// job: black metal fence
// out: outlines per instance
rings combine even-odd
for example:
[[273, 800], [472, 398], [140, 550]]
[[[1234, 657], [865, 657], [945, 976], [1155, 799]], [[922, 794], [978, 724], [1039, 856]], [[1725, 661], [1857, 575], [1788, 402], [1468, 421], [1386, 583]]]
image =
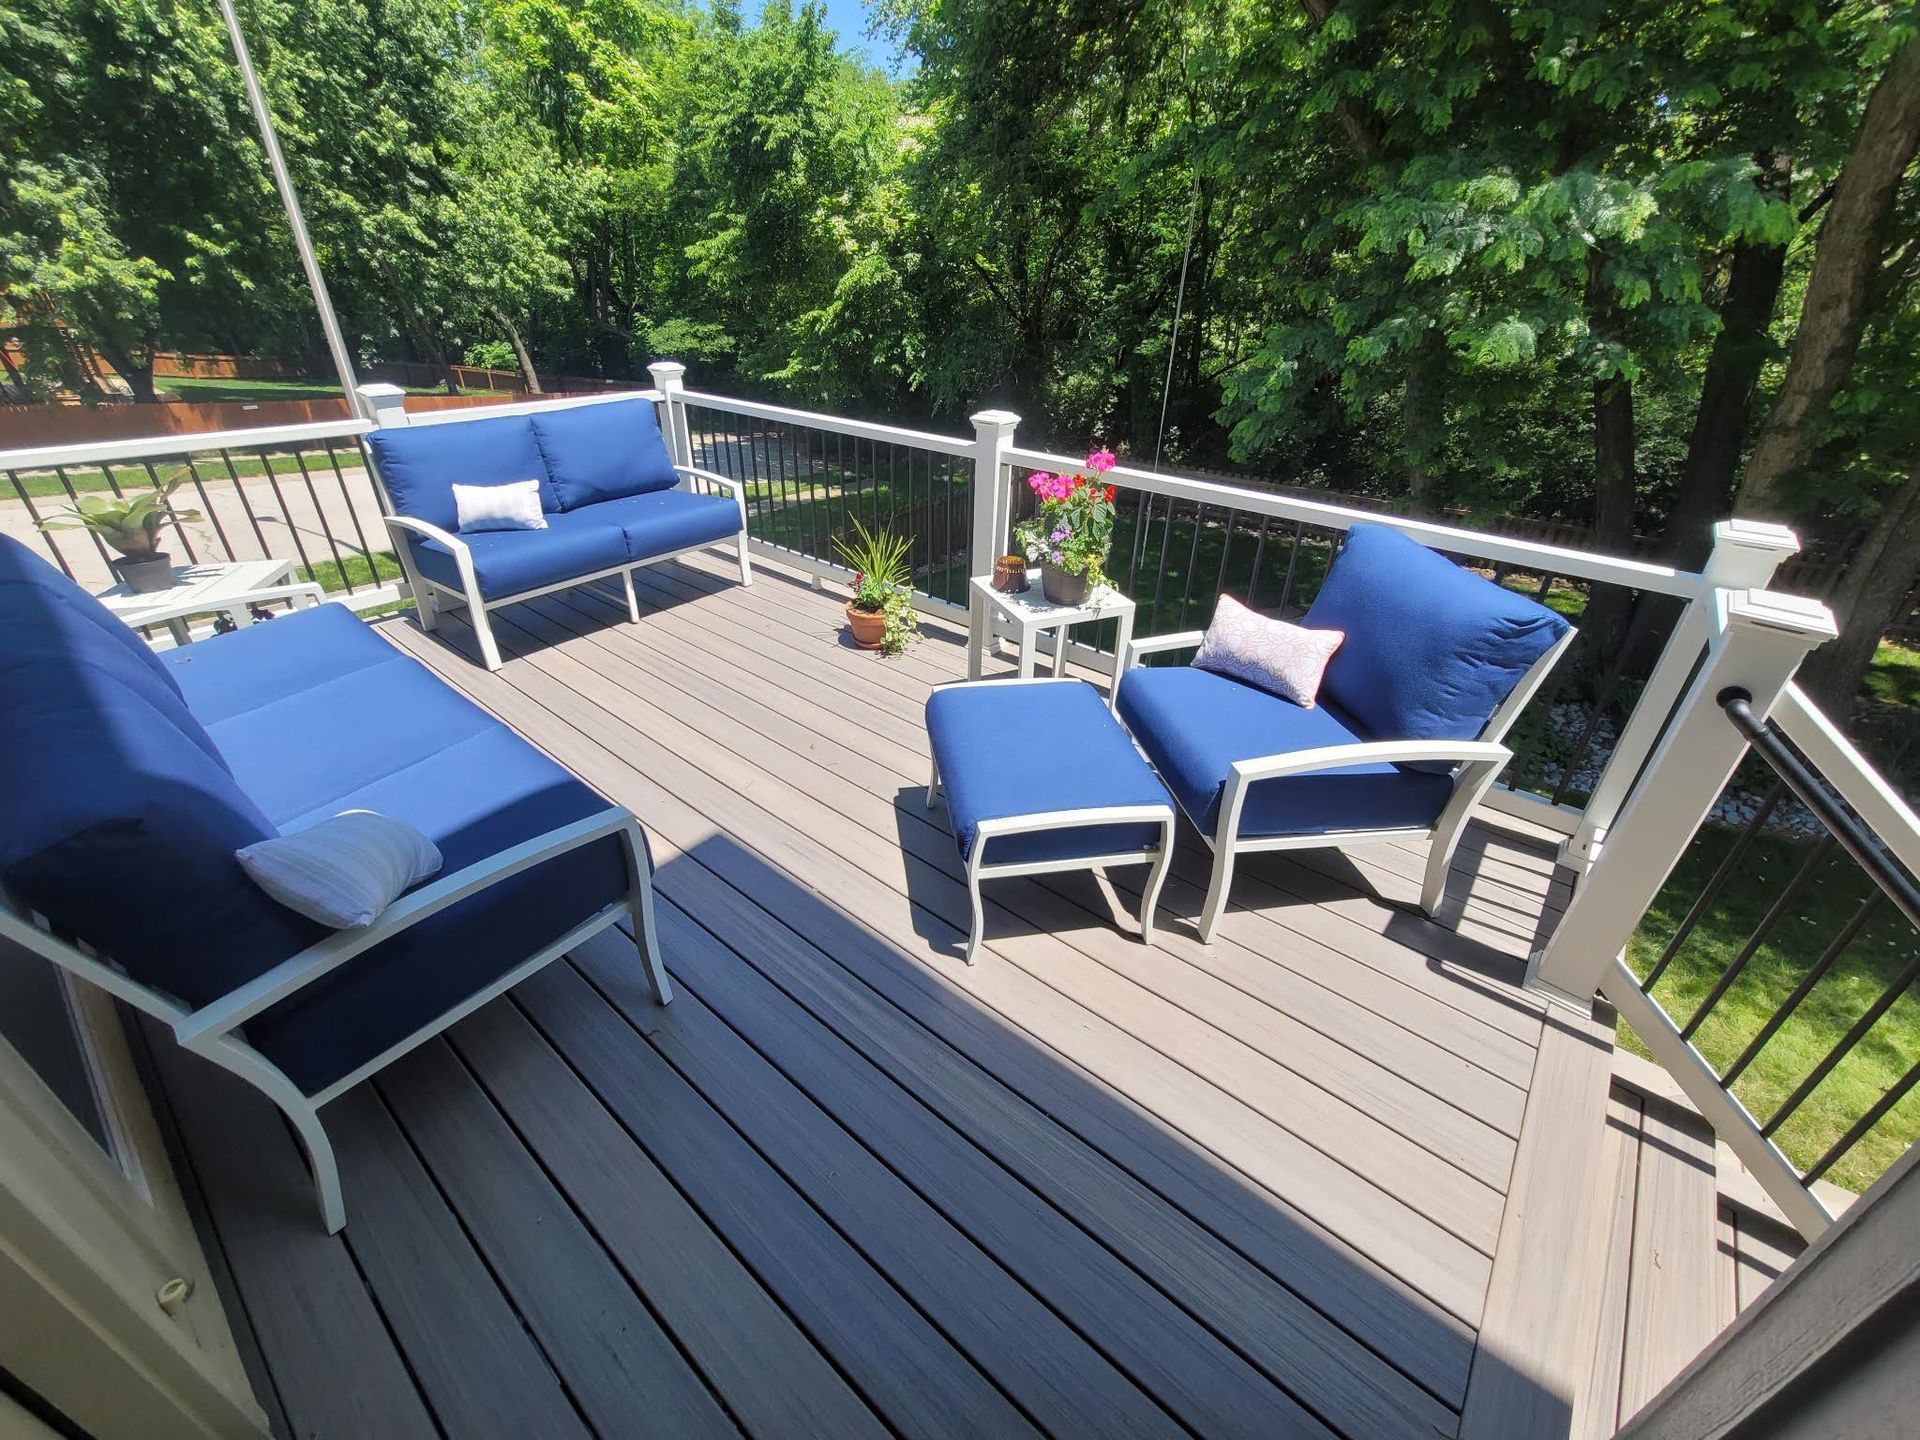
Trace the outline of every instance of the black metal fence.
[[[1730, 691], [1718, 697], [1727, 718], [1747, 740], [1752, 752], [1723, 797], [1718, 818], [1742, 817], [1737, 825], [1711, 824], [1702, 830], [1657, 905], [1649, 928], [1666, 936], [1656, 952], [1648, 942], [1635, 957], [1642, 992], [1661, 1005], [1722, 1088], [1742, 1103], [1763, 1136], [1781, 1146], [1806, 1186], [1829, 1176], [1862, 1189], [1920, 1132], [1920, 1114], [1897, 1112], [1920, 1080], [1920, 1007], [1910, 992], [1920, 976], [1920, 889], [1911, 873], [1777, 725], [1758, 717], [1744, 692]], [[1690, 897], [1676, 921], [1660, 918]]]
[[231, 445], [154, 457], [7, 468], [0, 489], [0, 505], [15, 511], [9, 532], [41, 548], [65, 574], [92, 589], [112, 583], [112, 552], [99, 535], [85, 528], [44, 528], [44, 521], [71, 515], [84, 495], [124, 499], [174, 483], [159, 539], [178, 564], [281, 558], [296, 561], [304, 577], [350, 596], [380, 586], [400, 576], [381, 516], [382, 508], [355, 437], [346, 435], [271, 444]]
[[969, 574], [973, 491], [971, 460], [900, 443], [870, 439], [820, 427], [726, 411], [689, 401], [684, 408], [694, 464], [740, 481], [746, 489], [749, 536], [807, 560], [843, 565], [835, 540], [852, 541], [856, 519], [872, 531], [889, 531], [907, 539], [915, 589], [936, 600], [964, 607]]

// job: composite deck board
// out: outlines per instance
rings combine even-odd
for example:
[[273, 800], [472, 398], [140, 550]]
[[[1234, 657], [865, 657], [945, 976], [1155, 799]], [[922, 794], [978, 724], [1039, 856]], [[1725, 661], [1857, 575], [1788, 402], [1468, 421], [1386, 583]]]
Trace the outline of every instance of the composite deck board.
[[[1436, 1098], [1431, 1089], [1397, 1084], [1369, 1052], [1431, 1060], [1430, 1081], [1444, 1072], [1461, 1077], [1461, 1066], [1416, 1039], [1405, 1044], [1383, 1037], [1355, 1045], [1333, 1044], [1283, 1011], [1245, 1006], [1245, 998], [1207, 976], [1164, 964], [1165, 951], [1147, 958], [1108, 923], [1112, 908], [1105, 900], [1085, 901], [1094, 887], [1085, 877], [1068, 876], [1047, 885], [995, 885], [994, 901], [1045, 935], [1074, 931], [1073, 945], [1175, 1004], [1206, 1012], [1220, 1033], [1234, 1035], [1268, 1058], [1322, 1084], [1327, 1092], [1366, 1112], [1355, 1122], [1363, 1131], [1375, 1117], [1485, 1182], [1500, 1185], [1511, 1162], [1510, 1146], [1495, 1132], [1500, 1119], [1517, 1129], [1519, 1091], [1483, 1092], [1463, 1107]], [[849, 816], [857, 817], [885, 844], [902, 845], [958, 883], [960, 861], [939, 811], [928, 811], [920, 784], [884, 777], [844, 791], [839, 780], [792, 775], [792, 783], [809, 793], [823, 795]], [[688, 698], [692, 706], [711, 705], [686, 716], [714, 744], [728, 746], [752, 776], [765, 764], [769, 714], [756, 698], [736, 692], [730, 700]], [[657, 684], [647, 669], [609, 652], [595, 668], [644, 705], [643, 695], [657, 696]], [[788, 752], [802, 772], [815, 761], [799, 742], [787, 736]], [[1210, 949], [1175, 935], [1169, 952], [1207, 956]], [[1067, 897], [1078, 897], [1097, 925], [1077, 924]], [[1259, 1094], [1258, 1087], [1237, 1079], [1236, 1094]], [[619, 636], [608, 636], [604, 644], [611, 651]]]
[[[935, 952], [956, 957], [965, 904], [957, 883], [805, 797], [777, 777], [748, 771], [733, 789], [708, 770], [730, 768], [730, 755], [658, 711], [650, 717], [701, 758], [691, 762], [664, 740], [609, 709], [633, 703], [619, 689], [565, 651], [566, 645], [533, 647], [508, 683], [535, 684], [556, 743], [569, 742], [568, 763], [594, 764], [577, 737], [596, 738], [605, 753], [632, 761], [622, 785], [607, 792], [651, 817], [669, 838], [670, 795], [693, 813], [693, 843], [719, 829], [744, 844], [751, 871], [771, 862], [906, 947], [925, 949], [928, 924], [940, 927]], [[1158, 1074], [1169, 1085], [1173, 1123], [1262, 1182], [1314, 1207], [1336, 1232], [1365, 1231], [1369, 1253], [1464, 1318], [1472, 1317], [1486, 1280], [1487, 1252], [1393, 1191], [1387, 1163], [1371, 1156], [1378, 1178], [1371, 1180], [1089, 1005], [1121, 1010], [1135, 998], [1103, 991], [1077, 1002], [1060, 996], [1070, 1009], [1069, 1032], [1053, 1042], [1080, 1046], [1080, 1062], [1140, 1095], [1145, 1075]], [[1005, 957], [1026, 953], [1029, 967], [1073, 955], [1057, 938], [1031, 933], [995, 943], [966, 977], [978, 994], [1003, 981], [1029, 998], [1045, 981]], [[1436, 1169], [1438, 1205], [1448, 1222], [1490, 1244], [1498, 1202], [1478, 1205]], [[1294, 1122], [1365, 1165], [1370, 1156], [1330, 1122], [1324, 1107]], [[528, 636], [509, 619], [496, 621], [496, 634], [510, 651]], [[1206, 1068], [1219, 1041], [1200, 1036], [1193, 1064]], [[1041, 1009], [1029, 999], [1013, 1007], [1027, 1027]], [[932, 897], [938, 911], [913, 908], [914, 896]], [[581, 690], [549, 683], [554, 675], [567, 675]], [[1151, 1030], [1141, 1013], [1122, 1015]], [[788, 806], [784, 817], [766, 808], [783, 802]], [[1405, 1144], [1392, 1157], [1415, 1159]]]
[[151, 1048], [167, 1104], [182, 1136], [182, 1157], [207, 1200], [211, 1244], [221, 1251], [236, 1292], [227, 1298], [230, 1323], [249, 1328], [267, 1367], [292, 1437], [385, 1435], [409, 1439], [442, 1435], [345, 1242], [320, 1228], [314, 1190], [293, 1138], [268, 1100], [205, 1061], [178, 1050], [165, 1033], [156, 1031]]
[[1588, 1375], [1574, 1407], [1572, 1440], [1607, 1440], [1619, 1427], [1620, 1384], [1626, 1333], [1629, 1267], [1631, 1262], [1641, 1140], [1641, 1099], [1634, 1093], [1617, 1091], [1609, 1097], [1607, 1127], [1599, 1173], [1607, 1186], [1604, 1230], [1598, 1235], [1593, 1301], [1598, 1310], [1598, 1324]]
[[1715, 1299], [1718, 1202], [1713, 1137], [1698, 1118], [1657, 1097], [1643, 1099], [1641, 1153], [1635, 1209], [1634, 1249], [1630, 1264], [1626, 1341], [1622, 1369], [1620, 1413], [1622, 1424], [1639, 1411], [1719, 1330], [1722, 1309]]
[[888, 1433], [882, 1421], [735, 1252], [616, 1119], [512, 1004], [487, 1006], [456, 1029], [451, 1042], [531, 1152], [749, 1432], [756, 1435], [827, 1435], [878, 1440]]
[[1044, 1428], [1056, 1432], [1082, 1425], [1098, 1431], [1147, 1435], [1179, 1433], [1176, 1422], [1066, 1321], [968, 1235], [691, 996], [682, 993], [665, 1017], [654, 1016], [637, 972], [607, 959], [608, 945], [588, 944], [582, 963], [604, 997], [631, 1020], [649, 1025], [645, 1039], [805, 1196], [843, 1231], [858, 1236], [862, 1249]]
[[[1406, 1073], [1416, 1083], [1445, 1094], [1471, 1084], [1465, 1068], [1479, 1061], [1505, 1082], [1466, 1096], [1471, 1111], [1481, 1120], [1514, 1133], [1531, 1051], [1520, 1044], [1489, 1053], [1500, 1042], [1480, 1036], [1477, 1022], [1439, 1014], [1402, 986], [1333, 960], [1341, 975], [1339, 990], [1261, 957], [1251, 956], [1254, 971], [1269, 972], [1277, 1009], [1344, 1042], [1351, 1051]], [[823, 738], [845, 723], [811, 697], [743, 682], [728, 660], [699, 649], [689, 653], [661, 639], [651, 626], [623, 626], [600, 637], [610, 664], [632, 665], [656, 693], [661, 680], [736, 722], [715, 732], [750, 746], [769, 739], [790, 752], [828, 767], [885, 798], [900, 796], [900, 809], [909, 816], [927, 816], [919, 788], [927, 767], [924, 749], [903, 759], [888, 752], [900, 749], [863, 736], [859, 753]], [[1165, 927], [1162, 947], [1203, 968], [1227, 953], [1246, 953], [1223, 931], [1215, 947], [1202, 946], [1177, 927]], [[580, 619], [607, 620], [608, 612], [587, 592], [560, 598]], [[1129, 908], [1137, 910], [1141, 870], [1116, 876]], [[1348, 994], [1348, 989], [1401, 1017], [1396, 1027]], [[943, 856], [954, 852], [943, 825], [937, 833]], [[1187, 892], [1186, 882], [1174, 879], [1169, 899]], [[1298, 940], [1289, 950], [1323, 949]], [[1407, 1026], [1437, 1033], [1431, 1041]]]
[[1736, 1255], [1736, 1306], [1741, 1311], [1753, 1303], [1793, 1262], [1806, 1247], [1805, 1239], [1786, 1226], [1740, 1209], [1734, 1216]]
[[[351, 1210], [343, 1236], [321, 1236], [296, 1148], [269, 1108], [229, 1079], [176, 1056], [160, 1071], [241, 1313], [293, 1434], [1179, 1435], [1426, 1436], [1454, 1433], [1471, 1410], [1483, 1311], [1511, 1329], [1525, 1308], [1500, 1260], [1518, 1226], [1510, 1191], [1530, 1135], [1582, 1113], [1568, 1082], [1538, 1086], [1543, 1007], [1517, 985], [1524, 950], [1563, 908], [1565, 880], [1530, 838], [1476, 824], [1450, 873], [1451, 929], [1412, 909], [1426, 855], [1417, 844], [1248, 858], [1212, 946], [1192, 934], [1207, 878], [1205, 844], [1182, 833], [1155, 948], [1136, 937], [1142, 869], [992, 882], [980, 965], [959, 963], [967, 893], [944, 815], [926, 806], [925, 696], [966, 673], [963, 634], [941, 618], [906, 661], [892, 665], [844, 646], [838, 602], [765, 565], [747, 590], [705, 555], [642, 574], [638, 626], [617, 597], [585, 588], [496, 612], [503, 670], [477, 668], [471, 631], [455, 612], [434, 636], [392, 621], [385, 634], [641, 819], [652, 839], [674, 1005], [654, 1007], [623, 937], [609, 931], [334, 1106]], [[474, 1323], [428, 1327], [435, 1307]]]
[[[606, 1252], [501, 1118], [444, 1041], [436, 1039], [393, 1064], [375, 1082], [438, 1186], [585, 1417], [600, 1434], [616, 1433], [630, 1416], [645, 1413], [663, 1432], [692, 1437], [736, 1437], [738, 1428]], [[447, 1305], [438, 1311], [437, 1324], [464, 1310]]]
[[360, 1087], [328, 1110], [329, 1133], [340, 1155], [345, 1202], [357, 1220], [349, 1246], [430, 1405], [450, 1436], [496, 1427], [508, 1433], [580, 1437], [591, 1433], [560, 1384], [536, 1340], [494, 1280], [434, 1182], [372, 1087]]

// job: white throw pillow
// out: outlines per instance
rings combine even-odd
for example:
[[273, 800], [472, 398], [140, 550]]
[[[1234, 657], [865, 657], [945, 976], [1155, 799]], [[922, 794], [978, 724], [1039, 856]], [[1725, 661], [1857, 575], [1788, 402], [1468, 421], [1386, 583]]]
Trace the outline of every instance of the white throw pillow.
[[258, 842], [236, 851], [236, 859], [255, 884], [278, 903], [334, 930], [370, 925], [403, 891], [437, 873], [444, 862], [438, 848], [422, 833], [404, 822], [368, 810], [349, 810], [302, 830]]
[[548, 528], [541, 504], [540, 483], [536, 478], [522, 481], [483, 486], [455, 484], [451, 486], [461, 533], [506, 530], [536, 530]]
[[1310, 629], [1263, 616], [1225, 594], [1218, 597], [1215, 615], [1192, 662], [1194, 666], [1238, 679], [1312, 709], [1325, 669], [1345, 637], [1342, 631]]

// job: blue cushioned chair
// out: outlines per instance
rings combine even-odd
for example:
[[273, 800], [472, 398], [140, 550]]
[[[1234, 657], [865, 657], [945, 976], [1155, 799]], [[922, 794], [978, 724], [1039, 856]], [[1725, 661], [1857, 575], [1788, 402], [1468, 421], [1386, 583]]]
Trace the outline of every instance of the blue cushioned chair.
[[[742, 584], [751, 584], [744, 490], [736, 480], [672, 461], [650, 399], [632, 397], [590, 401], [476, 419], [457, 414], [418, 416], [373, 430], [367, 440], [375, 477], [390, 503], [387, 521], [423, 627], [431, 631], [442, 598], [466, 606], [487, 669], [501, 664], [487, 612], [546, 592], [620, 575], [632, 620], [639, 621], [633, 570], [718, 541], [734, 541]], [[452, 485], [500, 485], [529, 479], [539, 480], [546, 530], [459, 533]], [[722, 488], [728, 494], [696, 493], [696, 484]]]
[[[0, 765], [0, 933], [168, 1024], [180, 1043], [254, 1084], [286, 1112], [306, 1147], [329, 1231], [345, 1224], [337, 1167], [317, 1111], [324, 1103], [597, 932], [629, 917], [657, 999], [671, 997], [656, 946], [647, 842], [635, 821], [338, 606], [323, 605], [157, 656], [75, 584], [16, 541], [0, 536], [0, 711], [8, 722]], [[240, 847], [356, 807], [378, 811], [416, 826], [442, 850], [443, 869], [363, 929], [331, 931], [277, 904], [248, 879], [233, 856]]]
[[1455, 564], [1388, 526], [1362, 523], [1353, 526], [1302, 624], [1345, 632], [1311, 710], [1238, 680], [1191, 667], [1135, 668], [1145, 654], [1195, 647], [1200, 631], [1136, 640], [1124, 656], [1116, 710], [1214, 853], [1212, 877], [1199, 928], [1209, 940], [1227, 900], [1236, 854], [1418, 838], [1431, 839], [1420, 904], [1430, 916], [1440, 908], [1450, 861], [1468, 818], [1511, 754], [1501, 741], [1576, 633], [1562, 617]]

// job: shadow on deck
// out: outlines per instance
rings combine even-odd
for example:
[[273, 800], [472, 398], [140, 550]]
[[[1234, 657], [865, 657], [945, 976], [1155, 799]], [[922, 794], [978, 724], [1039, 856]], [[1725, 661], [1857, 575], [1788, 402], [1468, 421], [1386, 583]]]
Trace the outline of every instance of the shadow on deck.
[[1248, 857], [1213, 945], [1195, 938], [1206, 860], [1190, 834], [1163, 897], [1161, 946], [1137, 941], [1138, 871], [993, 882], [981, 963], [958, 963], [968, 905], [953, 841], [924, 803], [923, 705], [930, 686], [965, 674], [961, 637], [941, 623], [908, 659], [890, 664], [843, 647], [838, 604], [776, 571], [742, 591], [704, 556], [642, 574], [643, 623], [611, 597], [576, 590], [497, 614], [506, 667], [488, 675], [457, 618], [429, 637], [403, 619], [382, 632], [641, 818], [652, 838], [673, 1005], [653, 1007], [624, 938], [611, 931], [328, 1108], [347, 1188], [348, 1229], [325, 1237], [292, 1139], [260, 1096], [161, 1042], [151, 1046], [164, 1104], [257, 1389], [286, 1436], [981, 1435], [1422, 1436], [1567, 1432], [1566, 1362], [1540, 1353], [1541, 1306], [1579, 1300], [1527, 1250], [1555, 1245], [1553, 1197], [1580, 1189], [1553, 1155], [1602, 1155], [1608, 1046], [1603, 1032], [1550, 1020], [1519, 984], [1523, 958], [1558, 912], [1564, 889], [1539, 843], [1476, 825], [1454, 864], [1452, 929], [1418, 914], [1419, 847]]

